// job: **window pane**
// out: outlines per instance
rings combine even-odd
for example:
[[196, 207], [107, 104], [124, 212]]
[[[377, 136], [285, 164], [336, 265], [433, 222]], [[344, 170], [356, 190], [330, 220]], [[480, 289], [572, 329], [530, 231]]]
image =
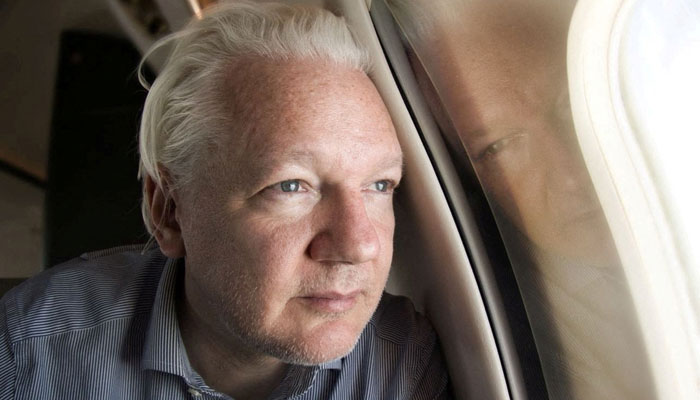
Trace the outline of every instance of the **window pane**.
[[642, 339], [627, 283], [606, 220], [582, 157], [572, 120], [568, 90], [566, 56], [567, 31], [575, 2], [558, 0], [517, 1], [509, 0], [385, 0], [407, 40], [407, 52], [420, 87], [448, 144], [468, 157], [487, 196], [507, 248], [534, 334], [550, 398], [557, 399], [643, 399], [656, 397]]

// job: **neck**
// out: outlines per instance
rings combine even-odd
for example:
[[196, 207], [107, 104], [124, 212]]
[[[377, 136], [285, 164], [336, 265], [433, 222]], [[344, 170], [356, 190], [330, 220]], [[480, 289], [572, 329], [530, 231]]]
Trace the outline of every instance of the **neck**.
[[177, 294], [177, 315], [182, 338], [191, 365], [210, 387], [235, 399], [262, 399], [267, 397], [281, 382], [287, 370], [287, 365], [280, 360], [258, 352], [245, 346], [241, 341], [231, 335], [224, 336], [212, 329], [210, 324], [195, 311], [188, 301], [182, 275], [178, 283]]

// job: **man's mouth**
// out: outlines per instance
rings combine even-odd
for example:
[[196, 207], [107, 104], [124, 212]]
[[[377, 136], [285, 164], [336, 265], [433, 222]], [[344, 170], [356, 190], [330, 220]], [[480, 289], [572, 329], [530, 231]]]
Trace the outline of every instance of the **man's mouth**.
[[346, 293], [334, 292], [320, 292], [301, 297], [300, 298], [306, 305], [317, 311], [324, 313], [341, 313], [346, 312], [353, 308], [357, 302], [360, 293], [360, 289]]

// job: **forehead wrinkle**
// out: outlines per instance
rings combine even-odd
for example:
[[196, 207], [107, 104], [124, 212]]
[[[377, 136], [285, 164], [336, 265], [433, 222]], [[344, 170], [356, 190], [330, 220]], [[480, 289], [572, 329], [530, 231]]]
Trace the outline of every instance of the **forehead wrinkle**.
[[[265, 130], [270, 127], [287, 125], [290, 120], [297, 118], [299, 111], [285, 106], [299, 101], [327, 85], [318, 75], [309, 80], [309, 76], [302, 76], [291, 74], [280, 74], [278, 70], [281, 65], [286, 63], [291, 66], [303, 62], [302, 60], [275, 61], [256, 56], [253, 56], [230, 63], [224, 72], [224, 85], [222, 85], [222, 98], [226, 104], [225, 109], [231, 116], [235, 126], [240, 128], [233, 139], [238, 141], [239, 154], [249, 154], [254, 151], [253, 147], [257, 144], [256, 135], [266, 135]], [[303, 87], [307, 90], [299, 91], [299, 87]]]

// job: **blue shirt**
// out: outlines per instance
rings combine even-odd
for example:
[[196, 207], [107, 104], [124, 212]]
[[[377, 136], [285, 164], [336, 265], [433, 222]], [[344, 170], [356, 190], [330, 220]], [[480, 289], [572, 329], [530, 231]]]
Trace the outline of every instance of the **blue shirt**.
[[[86, 255], [45, 272], [9, 292], [0, 302], [0, 399], [227, 399], [231, 398], [210, 388], [191, 366], [180, 335], [175, 308], [176, 280], [182, 264], [165, 257], [156, 249], [143, 254], [121, 248]], [[312, 367], [292, 365], [269, 399], [448, 399], [447, 377], [435, 334], [427, 321], [415, 312], [409, 300], [385, 293], [377, 310], [362, 333], [356, 347], [344, 358]]]

